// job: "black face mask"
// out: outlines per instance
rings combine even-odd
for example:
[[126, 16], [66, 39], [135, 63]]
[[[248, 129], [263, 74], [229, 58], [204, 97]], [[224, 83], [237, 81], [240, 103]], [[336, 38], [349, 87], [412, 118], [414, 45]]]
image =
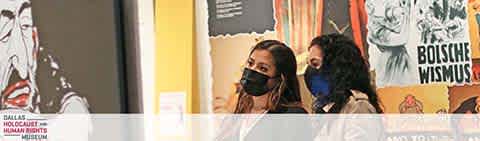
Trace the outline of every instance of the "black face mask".
[[254, 96], [261, 96], [265, 94], [271, 90], [271, 89], [267, 87], [267, 83], [269, 79], [272, 79], [268, 76], [253, 70], [246, 68], [245, 68], [243, 72], [242, 77], [240, 81], [240, 85], [241, 84], [244, 91], [248, 94]]

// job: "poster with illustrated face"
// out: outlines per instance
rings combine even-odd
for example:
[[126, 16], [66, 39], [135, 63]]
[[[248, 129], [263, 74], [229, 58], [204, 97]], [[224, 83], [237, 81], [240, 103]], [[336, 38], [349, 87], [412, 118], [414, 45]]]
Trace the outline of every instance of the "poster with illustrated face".
[[[94, 113], [98, 112], [115, 113], [121, 111], [121, 91], [119, 81], [123, 81], [120, 74], [118, 56], [118, 44], [116, 40], [116, 25], [114, 17], [113, 2], [109, 1], [103, 2], [78, 2], [70, 1], [56, 2], [52, 1], [6, 0], [0, 2], [0, 110], [21, 110], [33, 113]], [[74, 8], [79, 7], [86, 7], [86, 9]]]
[[[477, 112], [478, 94], [478, 25], [476, 19], [475, 0], [366, 0], [366, 8], [368, 19], [367, 26], [368, 30], [367, 37], [369, 60], [374, 77], [378, 95], [386, 113], [413, 114], [425, 114], [440, 117], [447, 113], [470, 114]], [[402, 133], [414, 131], [429, 133], [430, 136], [423, 136], [424, 139], [440, 139], [453, 140], [453, 133], [464, 137], [454, 140], [469, 140], [478, 138], [470, 135], [478, 134], [478, 130], [470, 133], [471, 129], [478, 128], [478, 122], [470, 120], [460, 115], [449, 120], [443, 119], [421, 121], [424, 126], [420, 131], [403, 128], [397, 131], [390, 131], [388, 139], [414, 139], [420, 136], [410, 136]], [[402, 123], [398, 121], [388, 120], [388, 123], [411, 125], [416, 128], [415, 123]], [[400, 129], [390, 124], [386, 124], [388, 129]]]
[[369, 0], [366, 4], [369, 19], [368, 26], [369, 31], [368, 37], [370, 61], [373, 65], [372, 69], [376, 72], [376, 87], [399, 86], [404, 86], [418, 84], [445, 83], [461, 85], [472, 83], [471, 72], [471, 47], [466, 10], [467, 1], [458, 0], [427, 0], [423, 1], [401, 0]]
[[472, 82], [472, 70], [471, 45], [468, 31], [469, 31], [466, 11], [467, 1], [459, 0], [434, 0], [430, 1], [418, 1], [415, 6], [416, 20], [416, 35], [420, 34], [420, 40], [417, 44], [418, 73], [419, 75], [420, 84], [438, 83], [445, 82], [445, 83], [458, 85], [469, 84]]
[[39, 112], [38, 101], [38, 89], [35, 80], [36, 76], [35, 73], [37, 66], [36, 60], [39, 49], [38, 41], [38, 37], [36, 29], [33, 25], [33, 21], [31, 11], [31, 5], [30, 1], [7, 1], [3, 2], [1, 8], [2, 10], [0, 19], [2, 27], [1, 31], [1, 58], [0, 77], [1, 75], [0, 88], [2, 91], [0, 104], [2, 109], [15, 108], [20, 108], [32, 112]]
[[[477, 80], [476, 71], [477, 66], [472, 55], [475, 49], [472, 45], [475, 41], [470, 38], [471, 33], [469, 21], [468, 6], [470, 2], [461, 0], [426, 0], [422, 1], [414, 0], [367, 0], [365, 6], [368, 18], [367, 26], [368, 30], [368, 44], [369, 60], [374, 76], [378, 94], [382, 101], [390, 101], [385, 107], [386, 111], [397, 113], [445, 113], [450, 112], [451, 93], [449, 88], [475, 84]], [[390, 104], [392, 100], [406, 102], [398, 107]], [[427, 107], [433, 108], [425, 111]], [[410, 95], [405, 96], [406, 92]]]
[[368, 37], [369, 53], [371, 65], [371, 69], [375, 70], [376, 87], [382, 87], [392, 85], [408, 85], [416, 82], [415, 67], [415, 60], [412, 52], [416, 51], [408, 44], [411, 34], [411, 27], [410, 25], [411, 21], [412, 4], [410, 0], [368, 0], [365, 5], [368, 16]]

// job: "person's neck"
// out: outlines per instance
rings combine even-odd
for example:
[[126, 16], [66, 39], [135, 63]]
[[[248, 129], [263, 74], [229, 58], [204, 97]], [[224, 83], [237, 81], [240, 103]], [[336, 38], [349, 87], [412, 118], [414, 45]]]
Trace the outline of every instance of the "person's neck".
[[252, 113], [254, 114], [258, 114], [264, 112], [266, 109], [267, 111], [267, 106], [268, 98], [270, 94], [265, 94], [261, 96], [253, 96], [252, 99], [253, 97], [253, 102]]

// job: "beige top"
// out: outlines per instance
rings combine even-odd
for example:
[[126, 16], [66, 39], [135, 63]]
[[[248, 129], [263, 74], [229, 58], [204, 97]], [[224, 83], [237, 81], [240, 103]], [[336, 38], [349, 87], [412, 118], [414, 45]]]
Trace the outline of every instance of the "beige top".
[[[367, 95], [361, 92], [352, 90], [353, 95], [349, 97], [348, 101], [337, 116], [338, 116], [338, 119], [322, 124], [318, 131], [314, 140], [317, 141], [329, 140], [350, 141], [377, 141], [384, 140], [381, 133], [382, 129], [382, 124], [381, 120], [378, 120], [373, 117], [369, 119], [369, 115], [365, 115], [361, 116], [359, 115], [366, 114], [375, 114], [376, 112], [375, 108], [369, 103]], [[329, 111], [333, 105], [333, 102], [323, 107], [325, 111]], [[368, 117], [365, 119], [363, 118]]]
[[[353, 95], [349, 97], [348, 101], [345, 105], [340, 112], [340, 113], [349, 114], [358, 114], [362, 113], [363, 114], [367, 114], [371, 113], [372, 114], [377, 113], [375, 108], [370, 104], [368, 100], [368, 96], [364, 93], [355, 90], [351, 90], [351, 91]], [[324, 111], [329, 111], [332, 106], [335, 105], [332, 103], [326, 104], [323, 108]]]

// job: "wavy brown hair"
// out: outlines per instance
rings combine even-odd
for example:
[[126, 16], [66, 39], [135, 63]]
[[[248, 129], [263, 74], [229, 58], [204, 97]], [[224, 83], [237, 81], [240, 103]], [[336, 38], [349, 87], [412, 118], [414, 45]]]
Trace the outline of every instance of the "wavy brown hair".
[[[297, 65], [294, 53], [290, 48], [283, 43], [279, 41], [275, 40], [266, 40], [260, 42], [256, 44], [250, 52], [249, 57], [255, 50], [267, 50], [272, 54], [275, 66], [277, 71], [275, 73], [281, 77], [276, 79], [280, 79], [279, 84], [275, 87], [273, 89], [271, 93], [268, 97], [267, 105], [267, 110], [273, 112], [280, 110], [280, 107], [301, 107], [301, 100], [298, 80], [296, 75]], [[234, 113], [249, 113], [253, 107], [253, 101], [252, 96], [248, 95], [242, 90], [239, 95], [238, 100]]]

